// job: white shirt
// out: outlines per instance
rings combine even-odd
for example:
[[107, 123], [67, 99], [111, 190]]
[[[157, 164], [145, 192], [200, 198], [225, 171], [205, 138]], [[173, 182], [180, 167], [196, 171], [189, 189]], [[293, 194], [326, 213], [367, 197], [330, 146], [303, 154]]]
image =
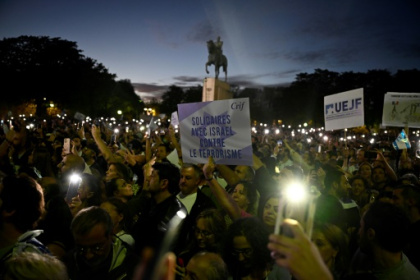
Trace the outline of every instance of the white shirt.
[[180, 192], [177, 196], [177, 197], [185, 207], [187, 210], [188, 214], [189, 214], [195, 202], [197, 197], [197, 193], [194, 193], [186, 196], [181, 193]]

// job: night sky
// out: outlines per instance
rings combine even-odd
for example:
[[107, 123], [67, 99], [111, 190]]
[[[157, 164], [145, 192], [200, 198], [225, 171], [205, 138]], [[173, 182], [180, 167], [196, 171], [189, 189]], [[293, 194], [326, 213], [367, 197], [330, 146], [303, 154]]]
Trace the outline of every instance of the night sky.
[[216, 40], [219, 35], [224, 42], [223, 50], [229, 61], [227, 82], [245, 87], [276, 86], [292, 82], [298, 73], [311, 73], [317, 68], [340, 72], [350, 71], [359, 72], [376, 69], [386, 69], [394, 73], [397, 69], [406, 70], [420, 67], [420, 1], [397, 0], [393, 1], [355, 0], [334, 1], [230, 0], [134, 1], [130, 0], [110, 1], [14, 0], [0, 0], [0, 39], [25, 35], [57, 37], [77, 43], [83, 54], [100, 62], [120, 79], [130, 79], [143, 98], [164, 91], [169, 85], [188, 86], [202, 85], [203, 79], [214, 75], [214, 67], [210, 67], [211, 73], [206, 75], [204, 66], [207, 60], [206, 40]]

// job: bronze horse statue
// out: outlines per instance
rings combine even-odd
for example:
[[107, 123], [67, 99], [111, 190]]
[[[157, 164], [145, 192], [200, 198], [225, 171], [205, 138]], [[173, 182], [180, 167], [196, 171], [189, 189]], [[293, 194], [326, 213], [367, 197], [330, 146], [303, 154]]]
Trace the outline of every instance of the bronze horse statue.
[[222, 65], [225, 76], [225, 83], [227, 80], [227, 68], [228, 62], [226, 56], [222, 54], [222, 51], [220, 47], [217, 47], [213, 40], [209, 40], [211, 41], [207, 41], [207, 46], [209, 54], [207, 63], [205, 65], [205, 69], [207, 74], [209, 74], [208, 67], [208, 66], [213, 65], [215, 66], [215, 78], [218, 79], [219, 73], [219, 69]]

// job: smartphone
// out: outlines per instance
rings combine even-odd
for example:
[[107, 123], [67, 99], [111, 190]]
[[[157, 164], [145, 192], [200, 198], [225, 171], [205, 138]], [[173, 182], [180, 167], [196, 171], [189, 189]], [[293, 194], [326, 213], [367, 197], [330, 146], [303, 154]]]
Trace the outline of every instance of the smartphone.
[[322, 153], [322, 145], [318, 145], [318, 153]]
[[277, 143], [278, 146], [282, 146], [283, 145], [283, 141], [282, 140], [278, 140]]
[[65, 138], [64, 141], [63, 146], [63, 150], [64, 154], [70, 154], [70, 138]]

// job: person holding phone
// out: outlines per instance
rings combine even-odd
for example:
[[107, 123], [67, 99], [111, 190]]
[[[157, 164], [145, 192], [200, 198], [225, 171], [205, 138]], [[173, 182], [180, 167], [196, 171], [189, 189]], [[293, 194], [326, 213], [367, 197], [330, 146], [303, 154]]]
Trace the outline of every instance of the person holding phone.
[[334, 279], [332, 274], [325, 263], [317, 247], [304, 232], [302, 227], [296, 220], [286, 219], [281, 226], [287, 227], [294, 237], [289, 237], [284, 235], [272, 234], [269, 237], [269, 241], [267, 248], [271, 251], [271, 255], [278, 266], [285, 268], [293, 275], [294, 279], [303, 280], [310, 280], [315, 279], [324, 280], [332, 280]]

